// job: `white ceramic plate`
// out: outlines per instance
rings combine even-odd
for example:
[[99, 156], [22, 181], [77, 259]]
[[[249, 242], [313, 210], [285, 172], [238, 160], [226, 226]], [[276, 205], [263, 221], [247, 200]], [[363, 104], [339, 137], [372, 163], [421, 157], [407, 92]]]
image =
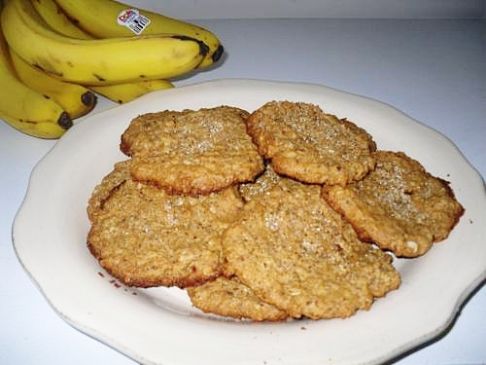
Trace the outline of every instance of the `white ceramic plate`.
[[[383, 362], [435, 337], [449, 325], [466, 297], [486, 276], [486, 194], [481, 178], [449, 140], [391, 107], [370, 99], [315, 85], [242, 80], [221, 80], [149, 94], [131, 103], [88, 117], [70, 130], [34, 169], [26, 198], [15, 220], [13, 232], [15, 248], [22, 263], [55, 310], [71, 325], [142, 363], [171, 365], [200, 364], [307, 364], [371, 364]], [[171, 109], [210, 107], [225, 104], [241, 107], [251, 111], [273, 98], [316, 103], [329, 112], [352, 120], [372, 134], [380, 149], [400, 150], [417, 159], [434, 175], [450, 181], [458, 199], [467, 211], [448, 239], [436, 245], [423, 258], [395, 260], [402, 277], [401, 288], [376, 302], [369, 311], [362, 311], [349, 319], [312, 321], [304, 320], [282, 323], [242, 323], [204, 315], [192, 307], [185, 293], [178, 289], [157, 288], [137, 290], [121, 286], [100, 269], [99, 265], [86, 248], [86, 237], [89, 227], [85, 211], [88, 198], [95, 185], [111, 170], [114, 163], [125, 158], [118, 149], [121, 134], [133, 117], [143, 113]]]

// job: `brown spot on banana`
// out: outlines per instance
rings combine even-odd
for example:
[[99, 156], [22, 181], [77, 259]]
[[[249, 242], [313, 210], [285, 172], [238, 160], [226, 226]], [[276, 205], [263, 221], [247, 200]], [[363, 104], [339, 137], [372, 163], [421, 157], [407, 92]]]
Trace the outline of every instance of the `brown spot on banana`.
[[37, 122], [29, 120], [19, 119], [18, 120], [19, 122], [29, 124], [36, 124]]
[[56, 77], [62, 78], [63, 77], [63, 73], [61, 72], [49, 70], [44, 69], [44, 73], [45, 72], [48, 74], [52, 75]]
[[174, 35], [171, 37], [175, 39], [186, 40], [191, 40], [198, 43], [199, 47], [199, 53], [203, 56], [204, 56], [209, 52], [209, 48], [204, 42], [194, 38], [188, 36], [180, 35]]
[[62, 78], [63, 77], [63, 73], [51, 70], [49, 70], [43, 67], [37, 63], [35, 63], [31, 65], [33, 66], [33, 67], [45, 73]]
[[39, 70], [44, 72], [45, 71], [43, 67], [36, 63], [32, 64], [33, 67]]
[[58, 7], [63, 14], [73, 23], [77, 26], [82, 28], [78, 19], [70, 15], [66, 12], [58, 5]]
[[107, 80], [105, 79], [99, 75], [94, 73], [92, 74], [98, 81], [103, 82]]

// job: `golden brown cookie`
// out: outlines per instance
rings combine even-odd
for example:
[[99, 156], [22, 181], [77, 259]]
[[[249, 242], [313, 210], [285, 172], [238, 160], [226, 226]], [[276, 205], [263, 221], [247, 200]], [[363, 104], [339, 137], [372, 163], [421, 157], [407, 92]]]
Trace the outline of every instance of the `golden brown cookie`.
[[198, 197], [168, 195], [164, 190], [128, 179], [112, 192], [94, 221], [88, 236], [88, 244], [91, 251], [105, 269], [125, 284], [131, 286], [148, 287], [161, 285], [166, 286], [175, 285], [181, 287], [196, 285], [215, 278], [221, 273], [221, 235], [231, 222], [236, 219], [243, 204], [234, 186], [220, 192]]
[[380, 297], [399, 286], [400, 280], [398, 272], [393, 268], [391, 256], [369, 244], [359, 241], [352, 227], [320, 197], [320, 187], [292, 182], [291, 184], [278, 184], [265, 193], [254, 196], [245, 206], [239, 219], [228, 228], [223, 237], [223, 251], [226, 261], [226, 271], [235, 275], [261, 299], [276, 306], [296, 318], [303, 316], [315, 319], [322, 318], [345, 317], [352, 315], [356, 310], [369, 308], [375, 297]]
[[344, 185], [352, 181], [358, 180], [365, 176], [374, 166], [375, 162], [371, 154], [377, 147], [368, 133], [351, 122], [325, 113], [316, 105], [283, 101], [271, 101], [253, 112], [247, 120], [247, 129], [253, 140], [257, 144], [259, 151], [265, 158], [269, 158], [276, 172], [308, 183]]
[[210, 313], [240, 319], [249, 319], [257, 321], [277, 321], [282, 320], [288, 317], [286, 313], [272, 305], [264, 302], [255, 295], [250, 288], [241, 283], [237, 278], [230, 278], [220, 277], [212, 281], [208, 282], [200, 286], [188, 288], [188, 293], [193, 305], [206, 313]]
[[102, 210], [105, 202], [110, 196], [113, 191], [125, 181], [130, 178], [129, 167], [130, 160], [129, 160], [116, 163], [113, 170], [107, 175], [101, 181], [95, 188], [89, 200], [87, 210], [90, 221], [94, 221], [96, 217]]
[[236, 183], [251, 181], [264, 169], [262, 158], [246, 132], [245, 121], [248, 113], [241, 109], [225, 106], [208, 109], [201, 109], [197, 111], [186, 110], [181, 112], [168, 111], [157, 113], [145, 114], [134, 119], [122, 136], [121, 150], [133, 158], [130, 169], [132, 177], [136, 180], [153, 184], [163, 188], [170, 193], [198, 195], [221, 190]]
[[267, 164], [263, 173], [253, 182], [240, 184], [238, 188], [241, 196], [244, 201], [248, 202], [253, 199], [253, 198], [265, 193], [271, 189], [278, 184], [290, 184], [294, 183], [299, 184], [299, 182], [294, 181], [288, 178], [283, 178], [277, 174], [275, 172], [270, 164]]
[[377, 164], [376, 169], [360, 181], [344, 187], [335, 186], [323, 188], [323, 195], [332, 207], [338, 211], [353, 225], [361, 239], [374, 242], [383, 249], [390, 250], [398, 256], [415, 257], [423, 254], [428, 251], [434, 242], [445, 239], [458, 221], [464, 210], [455, 198], [447, 182], [429, 174], [420, 163], [412, 159], [403, 153], [380, 151], [375, 153]]

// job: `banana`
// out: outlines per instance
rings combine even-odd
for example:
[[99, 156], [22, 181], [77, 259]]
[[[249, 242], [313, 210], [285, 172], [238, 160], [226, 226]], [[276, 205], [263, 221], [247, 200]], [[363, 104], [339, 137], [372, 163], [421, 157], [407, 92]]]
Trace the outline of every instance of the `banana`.
[[[87, 32], [101, 38], [128, 36], [134, 36], [139, 30], [142, 35], [169, 33], [178, 34], [195, 38], [203, 42], [209, 47], [209, 51], [206, 55], [200, 67], [206, 67], [219, 60], [224, 51], [219, 39], [211, 32], [199, 26], [142, 9], [135, 8], [131, 6], [111, 0], [85, 0], [81, 1], [77, 0], [55, 0], [74, 22]], [[149, 23], [144, 26], [147, 18]]]
[[70, 20], [59, 6], [54, 0], [31, 0], [32, 4], [44, 21], [48, 24], [51, 29], [69, 37], [77, 39], [92, 39], [93, 37], [74, 24]]
[[28, 135], [45, 139], [58, 139], [65, 133], [66, 129], [58, 125], [52, 121], [32, 121], [21, 119], [4, 114], [0, 111], [0, 118], [16, 129]]
[[11, 52], [11, 59], [19, 79], [30, 88], [38, 92], [51, 98], [61, 106], [69, 115], [73, 119], [78, 118], [90, 112], [96, 104], [96, 98], [95, 94], [85, 87], [81, 85], [69, 83], [63, 81], [52, 77], [45, 73], [33, 67], [21, 59], [15, 52]]
[[173, 84], [166, 80], [148, 80], [134, 83], [100, 86], [92, 86], [91, 89], [97, 93], [111, 100], [120, 104], [126, 103], [152, 91], [173, 88]]
[[57, 103], [45, 96], [31, 89], [24, 84], [16, 77], [15, 72], [11, 63], [7, 44], [5, 43], [2, 32], [0, 34], [0, 118], [15, 128], [29, 135], [44, 138], [58, 138], [63, 135], [68, 128], [72, 126], [72, 122], [68, 115]]
[[70, 82], [92, 85], [99, 85], [128, 82], [150, 79], [163, 79], [181, 75], [193, 70], [202, 60], [209, 48], [201, 41], [184, 36], [176, 35], [166, 35], [88, 40], [73, 39], [56, 33], [49, 28], [35, 10], [29, 0], [9, 0], [2, 13], [2, 26], [5, 37], [11, 48], [22, 58], [30, 64], [54, 76]]
[[[147, 81], [100, 86], [91, 86], [90, 89], [99, 94], [117, 103], [125, 103], [149, 92], [157, 90], [172, 88], [174, 84], [165, 80], [145, 80]], [[34, 6], [39, 14], [50, 27], [55, 31], [61, 34], [72, 38], [83, 39], [93, 39], [95, 38], [79, 28], [66, 16], [64, 12], [54, 0], [31, 0]]]

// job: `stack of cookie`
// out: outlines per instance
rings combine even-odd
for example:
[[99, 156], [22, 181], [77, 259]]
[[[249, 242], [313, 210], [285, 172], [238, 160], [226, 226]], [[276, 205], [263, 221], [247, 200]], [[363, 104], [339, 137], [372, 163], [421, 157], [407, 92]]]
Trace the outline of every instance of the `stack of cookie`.
[[401, 279], [392, 264], [392, 256], [413, 257], [424, 254], [434, 242], [445, 238], [464, 212], [447, 183], [428, 174], [420, 164], [402, 153], [377, 151], [371, 136], [353, 123], [325, 113], [313, 104], [271, 101], [250, 114], [238, 108], [223, 106], [199, 110], [167, 111], [142, 115], [134, 119], [122, 136], [121, 149], [130, 158], [117, 164], [95, 189], [88, 204], [88, 214], [92, 224], [87, 245], [103, 267], [126, 285], [139, 287], [172, 286], [186, 288], [193, 304], [205, 312], [231, 317], [264, 321], [307, 317], [313, 319], [347, 317], [361, 309], [368, 309], [375, 299], [398, 287]]

